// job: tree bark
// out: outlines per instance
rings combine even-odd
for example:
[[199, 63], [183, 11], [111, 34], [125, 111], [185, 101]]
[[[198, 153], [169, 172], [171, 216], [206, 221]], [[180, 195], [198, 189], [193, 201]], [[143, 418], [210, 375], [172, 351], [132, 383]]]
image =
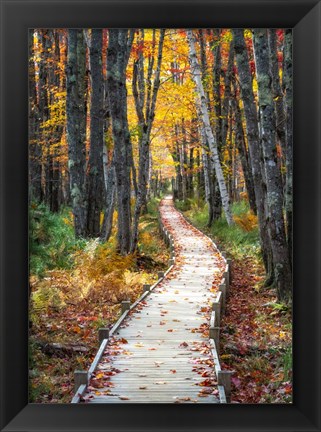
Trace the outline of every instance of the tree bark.
[[86, 140], [86, 101], [85, 97], [86, 87], [86, 52], [83, 31], [75, 29], [69, 29], [68, 34], [67, 80], [66, 82], [67, 90], [67, 99], [66, 103], [67, 125], [68, 160], [70, 183], [70, 189], [74, 219], [75, 237], [84, 237], [86, 234], [86, 201], [85, 197], [86, 193], [85, 180], [86, 152], [85, 142]]
[[276, 120], [276, 128], [278, 139], [281, 145], [282, 153], [283, 158], [285, 158], [286, 152], [286, 141], [285, 120], [285, 115], [283, 97], [280, 81], [277, 50], [277, 38], [276, 29], [269, 29], [268, 32], [269, 52], [270, 58], [270, 65], [272, 80], [272, 92], [275, 106]]
[[248, 152], [246, 147], [245, 138], [242, 121], [242, 115], [236, 90], [236, 83], [233, 79], [234, 89], [234, 98], [232, 99], [232, 103], [235, 119], [235, 136], [236, 144], [240, 157], [243, 172], [247, 191], [248, 195], [249, 203], [250, 207], [254, 214], [257, 214], [257, 208], [256, 204], [255, 195], [254, 183], [250, 164]]
[[244, 38], [244, 29], [233, 29], [234, 45], [238, 74], [246, 122], [247, 137], [249, 149], [255, 193], [260, 238], [263, 260], [268, 278], [273, 274], [273, 267], [271, 246], [267, 228], [266, 215], [265, 211], [266, 193], [264, 178], [261, 168], [261, 150], [259, 146], [260, 141], [259, 137], [258, 120], [256, 106], [252, 85], [252, 78], [246, 44]]
[[292, 267], [292, 248], [293, 222], [292, 217], [293, 209], [293, 124], [292, 120], [293, 114], [293, 105], [292, 94], [293, 90], [292, 65], [292, 30], [288, 28], [285, 32], [284, 61], [284, 86], [286, 94], [285, 100], [286, 104], [286, 176], [285, 199], [285, 203], [287, 234], [287, 239], [289, 251], [290, 262]]
[[231, 212], [228, 194], [223, 174], [218, 152], [217, 143], [212, 130], [210, 124], [205, 94], [201, 78], [201, 70], [197, 58], [195, 48], [194, 38], [192, 30], [187, 30], [187, 35], [190, 53], [189, 55], [193, 79], [195, 83], [199, 98], [201, 113], [207, 140], [208, 141], [211, 153], [211, 157], [215, 170], [217, 180], [219, 185], [222, 204], [228, 225], [233, 225], [234, 221]]
[[267, 29], [254, 29], [253, 36], [256, 70], [258, 85], [259, 102], [262, 128], [262, 138], [261, 143], [263, 150], [264, 161], [267, 183], [267, 202], [269, 222], [269, 231], [271, 242], [275, 281], [279, 300], [286, 301], [290, 300], [292, 287], [291, 276], [291, 270], [287, 245], [283, 215], [283, 197], [281, 175], [277, 165], [276, 138], [276, 128], [271, 76], [269, 66], [269, 57]]
[[39, 138], [39, 110], [37, 97], [36, 78], [34, 54], [34, 29], [29, 29], [29, 82], [28, 80], [29, 86], [29, 157], [30, 163], [29, 168], [30, 190], [29, 188], [30, 198], [40, 202], [43, 200], [43, 194], [41, 181], [42, 177], [42, 154], [41, 147], [38, 142]]
[[152, 70], [153, 60], [150, 60], [147, 75], [147, 95], [145, 103], [144, 65], [142, 52], [137, 62], [134, 63], [133, 84], [133, 92], [141, 136], [139, 143], [139, 165], [138, 184], [132, 231], [131, 248], [132, 253], [136, 250], [138, 241], [138, 227], [140, 215], [143, 207], [147, 205], [146, 201], [147, 197], [147, 185], [149, 172], [150, 152], [150, 136], [154, 119], [156, 106], [157, 96], [160, 83], [160, 76], [165, 30], [160, 29], [156, 68], [153, 83], [151, 86]]
[[116, 178], [116, 186], [118, 213], [118, 229], [117, 233], [118, 247], [119, 252], [124, 255], [128, 254], [130, 250], [131, 226], [130, 197], [130, 172], [132, 164], [131, 161], [131, 145], [127, 114], [126, 70], [134, 35], [134, 30], [122, 29], [109, 29], [109, 42], [107, 52], [107, 86], [109, 98], [109, 104], [112, 122], [112, 128], [114, 144], [114, 162]]
[[102, 29], [92, 29], [90, 49], [91, 85], [90, 122], [90, 145], [88, 169], [87, 182], [87, 237], [98, 237], [100, 234], [100, 215], [103, 209], [104, 195], [103, 170], [104, 123], [104, 87], [102, 65]]

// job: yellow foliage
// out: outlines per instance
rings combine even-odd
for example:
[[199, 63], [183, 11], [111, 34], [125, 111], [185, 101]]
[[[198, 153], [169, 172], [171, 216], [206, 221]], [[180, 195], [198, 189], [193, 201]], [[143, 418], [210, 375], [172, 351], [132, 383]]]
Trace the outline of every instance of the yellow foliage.
[[240, 217], [234, 216], [235, 221], [244, 231], [249, 232], [251, 231], [258, 226], [258, 222], [256, 214], [255, 216], [251, 211], [248, 211], [248, 212], [241, 215]]

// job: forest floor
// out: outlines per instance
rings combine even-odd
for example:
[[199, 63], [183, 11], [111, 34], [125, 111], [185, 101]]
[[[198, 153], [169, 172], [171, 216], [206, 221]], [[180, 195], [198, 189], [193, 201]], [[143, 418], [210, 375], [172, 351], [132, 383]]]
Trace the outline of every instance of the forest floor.
[[284, 305], [277, 303], [275, 288], [264, 289], [264, 269], [259, 253], [259, 249], [256, 220], [244, 203], [236, 204], [233, 208], [235, 227], [229, 228], [223, 219], [216, 222], [210, 229], [206, 227], [207, 215], [206, 206], [199, 206], [194, 201], [187, 205], [178, 202], [177, 206], [192, 223], [212, 238], [221, 250], [225, 250], [232, 259], [232, 279], [226, 312], [221, 322], [221, 367], [236, 371], [232, 380], [232, 403], [292, 403], [292, 321], [291, 310]]
[[158, 202], [154, 200], [149, 206], [149, 212], [141, 218], [139, 243], [140, 253], [123, 257], [118, 256], [115, 251], [116, 240], [113, 235], [107, 244], [102, 245], [97, 241], [73, 241], [72, 217], [68, 208], [58, 215], [51, 214], [42, 206], [34, 206], [31, 212], [31, 273], [30, 282], [32, 291], [30, 306], [30, 352], [29, 359], [30, 381], [30, 402], [41, 403], [69, 403], [73, 395], [73, 374], [75, 369], [88, 369], [98, 349], [98, 327], [110, 327], [119, 318], [122, 300], [130, 299], [132, 303], [142, 294], [143, 284], [153, 284], [157, 279], [157, 272], [166, 270], [169, 257], [169, 252], [158, 232], [157, 210]]

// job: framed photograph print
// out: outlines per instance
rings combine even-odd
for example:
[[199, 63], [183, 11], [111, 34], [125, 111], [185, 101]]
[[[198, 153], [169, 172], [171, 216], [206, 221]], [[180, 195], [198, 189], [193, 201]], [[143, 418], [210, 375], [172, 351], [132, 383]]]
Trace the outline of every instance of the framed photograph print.
[[0, 431], [180, 431], [320, 431], [320, 85], [321, 3], [316, 0], [187, 1], [111, 0], [1, 0], [1, 353]]

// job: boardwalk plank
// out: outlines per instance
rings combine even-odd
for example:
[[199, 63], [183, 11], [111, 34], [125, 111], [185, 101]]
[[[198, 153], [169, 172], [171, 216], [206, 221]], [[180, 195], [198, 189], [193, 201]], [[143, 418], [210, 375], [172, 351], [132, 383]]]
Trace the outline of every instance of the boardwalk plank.
[[[216, 299], [217, 288], [224, 270], [224, 262], [211, 242], [202, 234], [189, 225], [174, 208], [171, 199], [164, 199], [160, 210], [163, 223], [174, 239], [176, 260], [173, 268], [144, 300], [137, 309], [132, 310], [110, 340], [95, 373], [85, 396], [85, 401], [89, 403], [219, 403], [219, 395], [208, 331], [212, 303]], [[214, 279], [216, 282], [212, 288]]]

